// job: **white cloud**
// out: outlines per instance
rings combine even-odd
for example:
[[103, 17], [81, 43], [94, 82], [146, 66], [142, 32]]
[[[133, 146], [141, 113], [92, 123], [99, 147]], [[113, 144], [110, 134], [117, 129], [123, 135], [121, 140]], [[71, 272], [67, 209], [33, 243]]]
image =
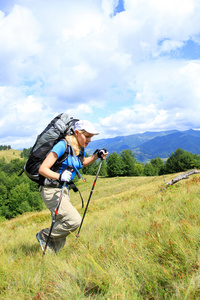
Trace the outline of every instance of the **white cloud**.
[[24, 143], [23, 142], [24, 148], [27, 140], [30, 140], [30, 136], [34, 139], [39, 132], [39, 131], [43, 129], [42, 127], [47, 124], [48, 116], [49, 115], [53, 116], [51, 109], [45, 105], [41, 104], [43, 99], [36, 98], [32, 95], [26, 96], [24, 95], [24, 91], [17, 88], [7, 87], [0, 87], [0, 100], [1, 98], [0, 107], [0, 143], [6, 144], [6, 141], [11, 139], [13, 142], [17, 139], [23, 139]]
[[104, 134], [108, 136], [117, 135], [126, 135], [139, 132], [148, 131], [166, 130], [175, 128], [180, 130], [187, 129], [191, 127], [195, 128], [199, 128], [199, 116], [200, 104], [199, 100], [200, 96], [200, 62], [190, 61], [184, 61], [174, 64], [174, 61], [160, 59], [156, 64], [153, 62], [138, 65], [136, 72], [137, 74], [129, 84], [131, 89], [137, 91], [136, 95], [132, 100], [129, 107], [126, 107], [114, 114], [101, 119], [101, 124], [104, 129]]
[[163, 1], [155, 0], [124, 0], [124, 11], [113, 16], [113, 13], [118, 4], [118, 0], [78, 0], [70, 1], [8, 0], [2, 7], [0, 2], [0, 143], [10, 141], [11, 145], [31, 146], [30, 142], [57, 113], [68, 111], [76, 116], [93, 121], [101, 133], [100, 137], [134, 133], [147, 130], [200, 128], [198, 117], [200, 89], [200, 60], [184, 60], [179, 58], [179, 53], [189, 39], [199, 43], [200, 29], [200, 8], [198, 0], [168, 0]]
[[15, 4], [12, 11], [9, 15], [5, 16], [2, 11], [0, 14], [0, 36], [1, 54], [3, 51], [8, 52], [17, 52], [16, 55], [24, 58], [28, 55], [33, 55], [38, 53], [39, 47], [37, 40], [38, 38], [39, 29], [37, 23], [29, 9], [16, 5]]
[[27, 73], [26, 69], [29, 65], [32, 58], [40, 53], [42, 45], [39, 42], [39, 37], [40, 31], [36, 21], [31, 12], [28, 8], [23, 7], [15, 5], [11, 13], [7, 16], [0, 11], [0, 66], [1, 64], [0, 73], [0, 82], [5, 85], [9, 84], [13, 85], [18, 84], [25, 79], [24, 77]]

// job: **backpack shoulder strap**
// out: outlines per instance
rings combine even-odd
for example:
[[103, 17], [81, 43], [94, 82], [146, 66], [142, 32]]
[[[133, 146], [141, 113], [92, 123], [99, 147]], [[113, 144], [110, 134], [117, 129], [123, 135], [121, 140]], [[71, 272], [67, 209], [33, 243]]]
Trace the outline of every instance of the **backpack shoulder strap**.
[[81, 150], [78, 156], [81, 162], [82, 165], [83, 162], [84, 152], [84, 148], [82, 147], [81, 146]]
[[69, 147], [69, 145], [66, 139], [62, 139], [59, 141], [64, 141], [65, 143], [65, 149], [64, 153], [60, 156], [56, 163], [62, 163], [68, 156], [70, 152]]

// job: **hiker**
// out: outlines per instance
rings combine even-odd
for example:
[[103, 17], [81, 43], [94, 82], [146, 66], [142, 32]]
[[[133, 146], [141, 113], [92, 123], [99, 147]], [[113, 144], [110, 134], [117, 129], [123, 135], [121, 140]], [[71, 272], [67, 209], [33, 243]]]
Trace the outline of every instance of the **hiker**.
[[[47, 248], [50, 252], [56, 252], [63, 248], [67, 236], [78, 228], [81, 222], [81, 217], [77, 210], [73, 206], [70, 201], [69, 185], [75, 176], [78, 170], [91, 164], [99, 158], [104, 160], [108, 154], [106, 149], [98, 150], [98, 149], [89, 157], [85, 157], [85, 152], [84, 150], [91, 141], [92, 136], [100, 134], [94, 129], [92, 124], [88, 121], [83, 120], [75, 122], [74, 130], [72, 135], [67, 135], [65, 138], [71, 152], [64, 161], [59, 164], [55, 164], [63, 154], [66, 148], [66, 143], [63, 139], [54, 146], [41, 165], [39, 169], [39, 173], [43, 181], [39, 188], [40, 193], [43, 200], [47, 207], [50, 211], [53, 218], [58, 202], [63, 184], [67, 182], [66, 188], [64, 190], [61, 203], [59, 209], [53, 229], [50, 236]], [[44, 250], [49, 233], [49, 228], [45, 228], [35, 235], [40, 244], [42, 251]], [[57, 165], [57, 169], [53, 167]]]

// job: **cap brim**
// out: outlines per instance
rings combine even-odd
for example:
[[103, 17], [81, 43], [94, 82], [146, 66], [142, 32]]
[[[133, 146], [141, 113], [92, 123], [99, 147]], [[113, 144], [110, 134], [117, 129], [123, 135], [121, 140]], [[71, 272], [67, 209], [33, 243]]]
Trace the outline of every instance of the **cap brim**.
[[100, 133], [97, 132], [93, 133], [95, 132], [90, 132], [84, 129], [87, 133], [94, 135], [98, 135]]

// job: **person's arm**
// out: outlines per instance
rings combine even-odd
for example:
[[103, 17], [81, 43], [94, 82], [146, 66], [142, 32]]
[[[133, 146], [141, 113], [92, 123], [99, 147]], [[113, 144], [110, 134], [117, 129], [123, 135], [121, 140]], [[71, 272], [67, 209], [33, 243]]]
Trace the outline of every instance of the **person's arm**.
[[[99, 158], [100, 158], [101, 156], [101, 159], [105, 160], [107, 155], [108, 155], [108, 153], [106, 149], [101, 149], [103, 150], [96, 150], [93, 154], [92, 156], [88, 157], [84, 157], [83, 160], [83, 167], [89, 166], [91, 164]], [[98, 155], [98, 154], [100, 151], [101, 155], [100, 157]]]
[[84, 157], [82, 162], [83, 166], [84, 167], [88, 166], [98, 159], [98, 158], [97, 154], [93, 154], [92, 156], [88, 157]]
[[39, 174], [47, 178], [58, 180], [59, 180], [59, 173], [57, 173], [53, 171], [50, 169], [54, 164], [57, 161], [58, 157], [56, 153], [54, 152], [50, 152], [41, 165], [39, 169]]

